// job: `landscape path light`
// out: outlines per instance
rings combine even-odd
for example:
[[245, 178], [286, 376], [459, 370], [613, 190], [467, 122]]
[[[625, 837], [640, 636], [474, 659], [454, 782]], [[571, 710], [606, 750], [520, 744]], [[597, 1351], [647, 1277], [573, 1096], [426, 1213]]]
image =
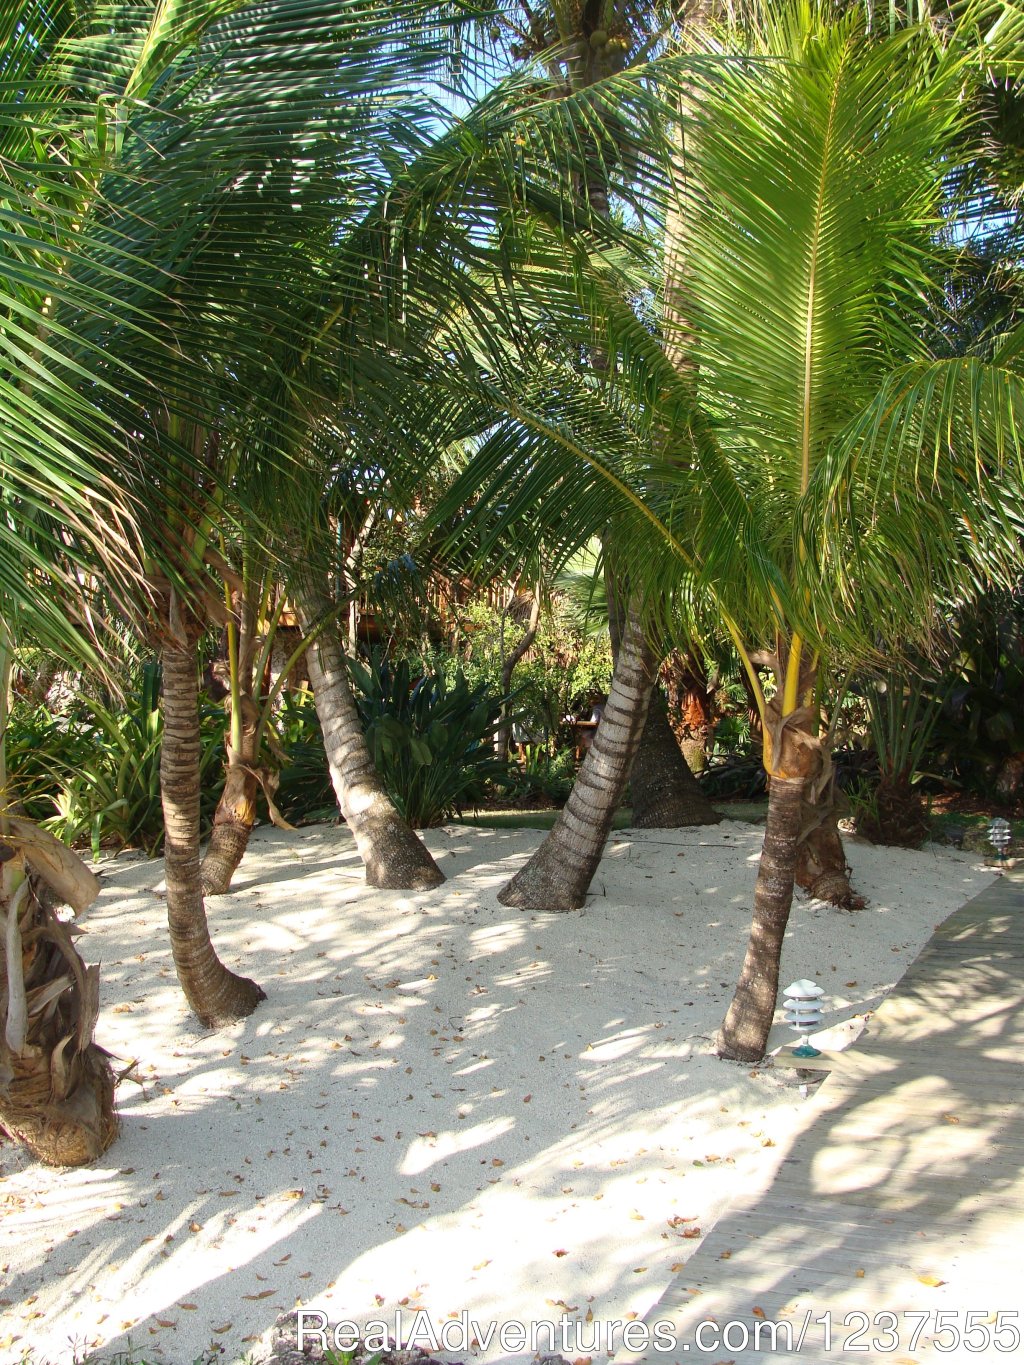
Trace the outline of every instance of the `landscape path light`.
[[1010, 824], [1007, 820], [995, 816], [988, 824], [988, 839], [997, 852], [1000, 864], [1002, 864], [1008, 847], [1012, 838], [1012, 832]]
[[[801, 1035], [806, 1035], [820, 1027], [822, 1020], [821, 1002], [825, 991], [813, 981], [802, 979], [788, 986], [783, 993], [785, 998], [784, 1017], [792, 1029]], [[794, 1049], [793, 1055], [800, 1057], [816, 1057], [821, 1055], [820, 1051], [812, 1047], [805, 1037], [803, 1043]]]

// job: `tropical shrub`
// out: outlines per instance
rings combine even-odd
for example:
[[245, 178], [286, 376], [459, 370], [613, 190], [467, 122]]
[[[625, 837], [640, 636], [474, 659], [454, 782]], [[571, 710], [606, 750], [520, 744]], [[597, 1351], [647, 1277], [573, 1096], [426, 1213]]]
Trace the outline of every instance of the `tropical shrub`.
[[356, 702], [374, 762], [397, 809], [412, 826], [420, 828], [435, 825], [483, 796], [487, 783], [505, 779], [508, 766], [494, 757], [492, 736], [500, 716], [502, 702], [483, 681], [471, 684], [459, 670], [451, 680], [439, 671], [430, 671], [415, 680], [408, 660], [392, 664], [376, 656], [368, 662], [348, 661], [356, 690]]
[[54, 799], [59, 781], [66, 775], [80, 771], [91, 758], [91, 747], [81, 731], [81, 707], [73, 715], [59, 715], [43, 704], [31, 706], [18, 701], [13, 708], [5, 739], [6, 759], [10, 776], [10, 793], [12, 802], [23, 815], [35, 823], [42, 823], [53, 817]]
[[275, 728], [284, 754], [275, 801], [282, 814], [293, 824], [307, 823], [338, 818], [338, 807], [330, 775], [322, 731], [311, 693], [305, 691], [295, 695], [285, 692], [275, 719]]
[[1024, 799], [1024, 584], [1012, 591], [992, 591], [960, 609], [950, 627], [946, 666], [948, 689], [934, 739], [947, 775], [985, 798], [1010, 803]]
[[[163, 723], [160, 708], [160, 668], [154, 661], [142, 667], [136, 686], [127, 693], [123, 708], [82, 697], [67, 716], [52, 715], [45, 707], [14, 711], [8, 738], [8, 760], [13, 778], [15, 799], [28, 817], [37, 820], [63, 841], [74, 846], [88, 842], [97, 857], [102, 847], [141, 847], [151, 856], [160, 851], [164, 835], [159, 776]], [[223, 782], [219, 757], [223, 747], [224, 709], [205, 700], [200, 707], [200, 803], [202, 828], [209, 829]]]
[[[571, 745], [572, 735], [564, 718], [589, 711], [588, 698], [592, 693], [608, 693], [612, 669], [610, 642], [607, 630], [594, 636], [581, 627], [571, 602], [556, 593], [550, 609], [542, 614], [537, 636], [527, 655], [518, 664], [513, 681], [517, 712], [526, 731], [536, 739]], [[483, 600], [463, 606], [457, 656], [436, 654], [423, 661], [425, 669], [441, 672], [452, 682], [460, 671], [471, 685], [485, 684], [492, 692], [500, 691], [501, 665], [501, 612]], [[507, 618], [504, 633], [504, 650], [511, 652], [523, 636], [523, 625]]]
[[913, 674], [894, 672], [866, 687], [864, 694], [869, 734], [877, 764], [877, 782], [854, 791], [852, 799], [856, 829], [875, 843], [918, 848], [927, 838], [929, 830], [928, 810], [918, 788], [921, 766], [942, 708], [943, 697], [934, 684]]
[[509, 788], [509, 804], [519, 807], [526, 807], [542, 801], [561, 807], [568, 798], [575, 776], [576, 768], [572, 748], [564, 748], [552, 754], [545, 744], [527, 744], [522, 762], [510, 765]]

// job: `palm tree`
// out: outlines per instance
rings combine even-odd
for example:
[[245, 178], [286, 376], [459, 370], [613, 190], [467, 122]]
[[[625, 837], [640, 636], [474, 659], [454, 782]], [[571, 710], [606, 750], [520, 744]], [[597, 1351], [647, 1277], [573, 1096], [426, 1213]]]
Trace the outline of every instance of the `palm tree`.
[[[675, 8], [646, 0], [619, 0], [581, 5], [555, 0], [540, 7], [513, 0], [496, 10], [494, 36], [508, 58], [534, 66], [546, 73], [549, 97], [574, 99], [586, 113], [574, 131], [580, 163], [571, 175], [572, 191], [586, 211], [606, 220], [612, 212], [614, 195], [630, 200], [635, 192], [631, 181], [640, 174], [653, 151], [616, 107], [609, 89], [619, 74], [634, 70], [642, 83], [647, 62], [664, 47], [666, 33], [680, 20]], [[631, 780], [633, 820], [638, 827], [675, 827], [718, 822], [719, 818], [692, 775], [668, 722], [667, 707], [656, 672], [652, 675], [645, 722], [626, 748], [618, 744], [605, 756], [621, 769], [604, 795], [616, 804], [597, 810], [590, 795], [591, 810], [607, 834], [627, 780]], [[613, 654], [617, 658], [628, 587], [623, 583], [616, 585], [620, 611], [609, 616]], [[599, 346], [588, 348], [590, 362], [599, 376], [606, 370], [610, 359]], [[564, 835], [559, 824], [549, 837], [557, 843]], [[600, 128], [595, 128], [595, 113], [601, 120]]]
[[258, 795], [263, 790], [273, 822], [289, 829], [273, 802], [279, 776], [269, 751], [274, 748], [271, 725], [273, 703], [287, 679], [288, 667], [281, 673], [278, 686], [265, 698], [262, 694], [278, 627], [287, 599], [276, 569], [264, 547], [242, 526], [236, 549], [238, 563], [236, 582], [226, 585], [225, 661], [213, 667], [215, 681], [223, 690], [228, 723], [225, 739], [226, 779], [214, 816], [213, 825], [201, 868], [204, 895], [225, 894], [243, 857], [256, 819]]
[[[228, 485], [256, 478], [248, 442], [256, 430], [263, 459], [285, 463], [303, 440], [309, 419], [337, 393], [337, 366], [326, 389], [311, 384], [310, 351], [329, 324], [340, 292], [361, 287], [362, 265], [342, 280], [328, 265], [340, 234], [383, 195], [397, 153], [421, 146], [430, 109], [409, 87], [445, 60], [462, 19], [440, 21], [435, 7], [412, 0], [380, 10], [303, 0], [273, 7], [245, 6], [238, 0], [205, 0], [185, 8], [148, 3], [97, 19], [88, 8], [24, 2], [10, 38], [31, 72], [33, 101], [17, 95], [42, 123], [32, 145], [46, 152], [45, 172], [62, 185], [63, 200], [36, 211], [35, 234], [48, 230], [60, 283], [42, 307], [48, 345], [66, 345], [72, 377], [60, 414], [81, 408], [114, 428], [119, 475], [148, 514], [138, 519], [146, 574], [130, 606], [163, 660], [165, 727], [162, 761], [169, 927], [178, 975], [191, 1007], [209, 1025], [250, 1013], [263, 995], [256, 984], [225, 969], [210, 943], [200, 881], [198, 819], [197, 641], [211, 622], [223, 620], [223, 563], [216, 549]], [[25, 23], [40, 37], [24, 41]]]
[[616, 540], [634, 582], [647, 585], [646, 607], [670, 627], [674, 616], [699, 625], [702, 609], [723, 623], [743, 663], [762, 721], [770, 803], [747, 956], [722, 1032], [722, 1055], [750, 1061], [762, 1056], [775, 1005], [780, 951], [790, 909], [806, 792], [821, 776], [824, 759], [815, 703], [817, 678], [836, 661], [869, 660], [929, 637], [936, 594], [1010, 577], [1016, 566], [1022, 497], [1021, 438], [1024, 403], [1019, 330], [982, 355], [948, 357], [929, 348], [929, 324], [956, 241], [954, 171], [970, 155], [971, 85], [984, 52], [968, 47], [966, 28], [938, 35], [923, 27], [869, 38], [860, 13], [835, 18], [824, 7], [798, 1], [763, 18], [756, 34], [728, 34], [713, 72], [696, 64], [688, 81], [684, 172], [673, 190], [686, 227], [685, 273], [669, 284], [678, 320], [662, 339], [590, 273], [590, 297], [609, 354], [619, 359], [599, 386], [565, 364], [559, 391], [519, 368], [492, 366], [478, 381], [506, 414], [506, 433], [482, 447], [468, 483], [500, 491], [503, 503], [577, 540], [607, 524], [612, 504], [624, 529]]
[[638, 614], [627, 612], [604, 713], [565, 806], [540, 848], [499, 893], [500, 903], [524, 909], [542, 908], [564, 910], [580, 908], [601, 858], [610, 828], [610, 816], [619, 806], [644, 726], [658, 662]]
[[[12, 655], [20, 642], [33, 640], [80, 662], [98, 663], [97, 634], [103, 623], [92, 588], [102, 572], [115, 594], [130, 591], [139, 569], [132, 505], [113, 455], [123, 435], [116, 421], [79, 393], [83, 366], [90, 365], [116, 383], [128, 380], [118, 356], [104, 359], [91, 330], [103, 277], [77, 282], [66, 271], [67, 245], [79, 228], [78, 213], [91, 192], [91, 176], [80, 155], [46, 160], [33, 94], [48, 99], [54, 92], [44, 73], [49, 53], [71, 22], [68, 6], [24, 5], [0, 18], [0, 199], [5, 209], [5, 245], [0, 267], [0, 603], [0, 1016], [0, 1125], [25, 1142], [39, 1159], [57, 1165], [78, 1165], [98, 1157], [115, 1138], [114, 1079], [108, 1055], [93, 1042], [99, 1003], [99, 967], [85, 965], [74, 943], [78, 927], [55, 915], [53, 904], [67, 903], [76, 915], [93, 903], [99, 884], [74, 853], [16, 814], [16, 775], [7, 772], [6, 747]], [[83, 324], [80, 333], [69, 326], [54, 301], [61, 293], [72, 301]]]

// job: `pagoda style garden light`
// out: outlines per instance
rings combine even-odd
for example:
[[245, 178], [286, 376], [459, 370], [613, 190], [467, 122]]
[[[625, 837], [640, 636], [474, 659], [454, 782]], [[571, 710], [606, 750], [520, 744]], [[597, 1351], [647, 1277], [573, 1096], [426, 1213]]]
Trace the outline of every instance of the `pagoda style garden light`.
[[1006, 851], [1012, 840], [1012, 832], [1010, 824], [1007, 820], [995, 816], [988, 824], [988, 840], [996, 850], [1001, 866], [1006, 856]]
[[783, 993], [785, 998], [784, 1017], [790, 1027], [805, 1038], [800, 1046], [794, 1048], [793, 1055], [799, 1057], [817, 1057], [821, 1055], [820, 1051], [811, 1046], [806, 1036], [821, 1026], [822, 1020], [821, 1003], [825, 993], [822, 988], [810, 980], [802, 979], [788, 986]]

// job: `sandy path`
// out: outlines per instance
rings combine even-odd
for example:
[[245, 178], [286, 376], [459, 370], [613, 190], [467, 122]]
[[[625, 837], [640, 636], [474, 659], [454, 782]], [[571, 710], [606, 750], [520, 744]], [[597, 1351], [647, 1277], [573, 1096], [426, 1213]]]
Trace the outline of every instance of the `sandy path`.
[[[225, 960], [262, 982], [270, 998], [251, 1019], [214, 1034], [201, 1031], [185, 1012], [165, 941], [160, 863], [118, 860], [86, 920], [85, 957], [103, 962], [101, 1042], [122, 1057], [137, 1057], [145, 1087], [121, 1086], [122, 1135], [105, 1160], [87, 1171], [48, 1172], [11, 1146], [0, 1147], [0, 1361], [63, 1362], [125, 1350], [155, 1365], [262, 1356], [274, 1317], [300, 1303], [360, 1323], [422, 1308], [436, 1325], [466, 1309], [480, 1322], [578, 1320], [593, 1337], [594, 1325], [643, 1313], [735, 1195], [766, 1185], [807, 1115], [792, 1071], [720, 1063], [711, 1046], [743, 954], [761, 829], [729, 821], [709, 830], [615, 833], [583, 913], [533, 916], [499, 907], [494, 893], [542, 837], [538, 832], [449, 827], [427, 837], [450, 880], [436, 891], [408, 896], [367, 891], [347, 832], [322, 826], [294, 835], [260, 831], [229, 896], [209, 902], [215, 939]], [[926, 942], [934, 926], [991, 880], [976, 857], [933, 851], [910, 853], [853, 845], [849, 856], [870, 908], [855, 915], [799, 900], [787, 936], [783, 977], [818, 979], [837, 1022], [872, 1008]], [[485, 1361], [530, 1359], [493, 1341], [488, 1350], [452, 1353]], [[792, 1038], [779, 1026], [772, 1046]]]

